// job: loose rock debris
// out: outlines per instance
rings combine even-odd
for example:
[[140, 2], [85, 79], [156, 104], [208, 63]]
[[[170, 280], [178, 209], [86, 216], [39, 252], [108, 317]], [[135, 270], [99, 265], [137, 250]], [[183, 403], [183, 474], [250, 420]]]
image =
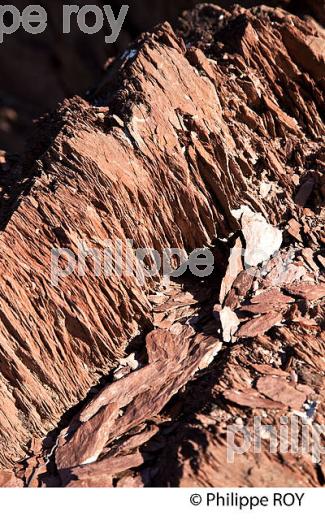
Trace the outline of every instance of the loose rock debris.
[[[205, 5], [185, 14], [176, 32], [166, 23], [131, 46], [138, 51], [132, 62], [122, 57], [115, 64], [96, 93], [96, 105], [107, 107], [125, 126], [108, 117], [98, 119], [94, 105], [78, 98], [68, 101], [40, 127], [40, 133], [59, 128], [40, 152], [39, 142], [30, 152], [30, 172], [17, 194], [9, 182], [3, 186], [9, 217], [0, 238], [2, 255], [0, 331], [1, 339], [0, 485], [89, 487], [194, 486], [322, 486], [325, 469], [323, 458], [316, 461], [313, 453], [270, 453], [265, 438], [261, 454], [248, 451], [232, 464], [227, 463], [227, 428], [234, 424], [251, 428], [257, 415], [264, 424], [279, 426], [281, 417], [305, 416], [313, 429], [324, 423], [324, 394], [325, 386], [324, 331], [323, 212], [323, 78], [324, 74], [323, 31], [312, 19], [303, 20], [278, 9], [264, 8], [223, 10], [215, 6]], [[209, 247], [217, 259], [213, 275], [203, 281], [189, 277], [172, 281], [165, 290], [158, 279], [141, 286], [133, 275], [103, 280], [94, 276], [65, 278], [57, 289], [50, 284], [50, 247], [69, 247], [75, 252], [79, 236], [95, 244], [116, 237], [126, 241], [132, 235], [138, 247]]]

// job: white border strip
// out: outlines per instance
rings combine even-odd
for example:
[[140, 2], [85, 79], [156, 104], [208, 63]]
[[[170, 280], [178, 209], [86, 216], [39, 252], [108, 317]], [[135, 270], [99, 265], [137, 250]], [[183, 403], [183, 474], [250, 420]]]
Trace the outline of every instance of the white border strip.
[[[14, 489], [0, 490], [1, 517], [5, 519], [9, 518], [29, 520], [62, 520], [71, 519], [84, 520], [100, 519], [129, 520], [154, 520], [158, 519], [169, 520], [177, 519], [177, 515], [183, 515], [185, 520], [208, 518], [234, 520], [247, 518], [261, 520], [279, 518], [308, 520], [308, 516], [314, 512], [318, 515], [314, 518], [323, 516], [325, 501], [325, 489], [302, 489], [284, 488], [264, 489], [260, 488], [238, 489], [201, 489], [45, 489]], [[260, 505], [256, 505], [251, 509], [247, 506], [240, 509], [238, 505], [239, 498], [245, 503], [248, 499], [252, 504], [260, 500]], [[222, 497], [231, 504], [231, 498], [233, 505], [225, 506], [217, 505], [213, 496], [218, 497], [221, 504]], [[202, 502], [198, 505], [192, 505], [190, 500], [200, 502], [201, 498]], [[282, 497], [282, 505], [279, 504], [280, 497]], [[302, 497], [299, 505], [298, 497]], [[278, 499], [274, 505], [274, 498]], [[206, 506], [209, 499], [210, 505]]]

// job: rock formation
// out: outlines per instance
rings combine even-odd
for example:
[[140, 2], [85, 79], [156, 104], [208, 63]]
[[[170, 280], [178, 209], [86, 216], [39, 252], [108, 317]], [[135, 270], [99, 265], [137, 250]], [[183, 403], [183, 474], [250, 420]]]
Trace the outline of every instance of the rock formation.
[[[313, 454], [270, 454], [264, 443], [260, 454], [249, 452], [227, 465], [227, 427], [234, 424], [250, 427], [256, 415], [266, 424], [280, 425], [280, 417], [304, 416], [313, 429], [324, 422], [324, 336], [322, 330], [324, 287], [323, 223], [324, 179], [324, 32], [313, 20], [305, 21], [280, 9], [261, 7], [248, 10], [237, 6], [228, 11], [210, 4], [186, 13], [174, 30], [167, 22], [137, 40], [124, 55], [113, 62], [91, 99], [73, 98], [41, 122], [22, 166], [3, 161], [0, 301], [1, 364], [0, 453], [0, 485], [63, 486], [315, 486], [324, 483], [324, 463]], [[142, 285], [133, 272], [97, 278], [90, 260], [84, 278], [76, 271], [53, 286], [51, 279], [53, 248], [67, 248], [77, 256], [80, 241], [101, 249], [108, 240], [125, 242], [132, 238], [135, 247], [182, 248], [189, 252], [198, 247], [210, 247], [216, 260], [214, 274], [203, 281], [187, 275], [165, 287], [159, 277]], [[264, 237], [262, 256], [258, 237]]]
[[[0, 80], [0, 148], [11, 153], [22, 153], [34, 119], [39, 118], [43, 113], [54, 109], [63, 99], [77, 94], [81, 95], [96, 85], [112, 57], [121, 52], [143, 31], [152, 30], [155, 25], [163, 21], [175, 22], [183, 10], [192, 8], [197, 4], [198, 0], [128, 0], [129, 11], [119, 38], [115, 44], [106, 45], [104, 39], [105, 28], [97, 34], [89, 36], [84, 34], [77, 28], [76, 24], [72, 24], [71, 33], [67, 35], [62, 35], [62, 10], [65, 2], [61, 0], [54, 2], [43, 0], [42, 4], [46, 9], [48, 16], [48, 28], [44, 33], [37, 36], [28, 34], [22, 30], [7, 38], [0, 46], [1, 75]], [[323, 24], [325, 8], [322, 0], [241, 0], [237, 2], [245, 7], [249, 7], [263, 3], [270, 6], [281, 6], [297, 14], [312, 16]], [[26, 0], [15, 0], [14, 4], [21, 13], [28, 3]], [[123, 1], [119, 0], [111, 0], [109, 3], [117, 14]], [[225, 9], [235, 2], [230, 0], [217, 0], [216, 3]], [[87, 0], [78, 0], [73, 3], [82, 6], [87, 4]], [[105, 4], [104, 0], [96, 0], [95, 4], [100, 5]]]

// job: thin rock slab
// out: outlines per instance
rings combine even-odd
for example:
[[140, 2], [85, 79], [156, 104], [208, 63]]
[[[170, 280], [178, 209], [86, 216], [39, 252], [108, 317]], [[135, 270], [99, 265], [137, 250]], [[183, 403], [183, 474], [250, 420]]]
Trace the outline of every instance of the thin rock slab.
[[88, 464], [97, 460], [101, 452], [115, 439], [131, 431], [131, 429], [151, 419], [162, 410], [167, 403], [194, 375], [198, 371], [207, 367], [221, 348], [221, 342], [208, 340], [202, 335], [195, 335], [191, 327], [175, 325], [171, 331], [157, 330], [149, 334], [146, 341], [149, 361], [147, 366], [106, 387], [75, 419], [67, 431], [62, 432], [55, 456], [57, 467], [61, 469]]
[[231, 250], [230, 257], [229, 257], [227, 270], [222, 282], [221, 286], [219, 300], [222, 305], [231, 288], [234, 282], [243, 269], [243, 263], [242, 259], [243, 251], [243, 245], [239, 237], [236, 241], [234, 246]]
[[143, 456], [139, 453], [135, 453], [135, 454], [118, 457], [109, 458], [92, 464], [61, 470], [59, 474], [63, 487], [94, 488], [106, 488], [113, 487], [113, 477], [131, 468], [135, 468], [141, 465], [144, 461]]
[[310, 387], [303, 385], [299, 385], [295, 388], [282, 378], [270, 375], [260, 378], [257, 383], [257, 389], [260, 393], [269, 398], [278, 401], [295, 410], [300, 410], [308, 397], [313, 391]]
[[285, 409], [286, 407], [281, 401], [267, 398], [260, 395], [260, 393], [256, 390], [251, 388], [246, 390], [228, 390], [223, 393], [224, 397], [228, 400], [238, 405], [251, 408], [274, 409]]
[[306, 300], [311, 302], [319, 300], [325, 297], [325, 283], [316, 284], [301, 283], [297, 284], [287, 285], [285, 288], [289, 293], [295, 296]]
[[22, 479], [17, 478], [13, 472], [9, 470], [0, 470], [0, 488], [17, 488], [24, 487], [24, 483]]
[[239, 338], [252, 338], [264, 334], [276, 325], [281, 323], [283, 317], [281, 313], [274, 312], [270, 312], [257, 318], [255, 318], [243, 324], [240, 328], [236, 335], [238, 339]]

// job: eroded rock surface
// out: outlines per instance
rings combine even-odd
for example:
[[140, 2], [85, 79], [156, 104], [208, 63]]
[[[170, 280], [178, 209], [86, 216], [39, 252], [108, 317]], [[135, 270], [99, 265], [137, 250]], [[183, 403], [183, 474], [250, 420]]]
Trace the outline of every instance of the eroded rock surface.
[[[324, 295], [321, 257], [324, 148], [323, 137], [324, 36], [313, 23], [303, 21], [283, 11], [266, 8], [247, 10], [237, 7], [228, 12], [213, 6], [204, 6], [186, 15], [177, 33], [165, 23], [152, 34], [146, 35], [110, 67], [91, 104], [78, 98], [68, 101], [50, 118], [44, 121], [39, 136], [14, 184], [6, 181], [2, 193], [10, 219], [3, 217], [4, 230], [1, 235], [0, 330], [2, 339], [0, 392], [1, 396], [1, 465], [7, 469], [27, 452], [30, 458], [14, 470], [26, 485], [128, 486], [151, 485], [206, 485], [217, 486], [258, 485], [319, 485], [322, 462], [315, 464], [312, 455], [280, 457], [264, 451], [258, 456], [248, 453], [233, 466], [226, 464], [225, 428], [236, 419], [249, 424], [258, 409], [264, 419], [278, 423], [281, 413], [304, 412], [304, 407], [317, 403], [316, 422], [322, 423], [324, 370], [321, 303]], [[135, 247], [181, 247], [190, 252], [194, 247], [211, 246], [217, 261], [214, 275], [203, 284], [180, 282], [164, 293], [159, 278], [141, 286], [134, 275], [96, 277], [91, 265], [85, 278], [73, 273], [55, 286], [51, 283], [51, 248], [68, 248], [76, 255], [81, 239], [91, 247], [102, 247], [106, 240], [134, 240]], [[232, 213], [245, 205], [284, 238], [263, 258], [264, 263], [245, 269], [230, 253], [234, 245], [244, 248], [248, 236], [242, 221]], [[90, 388], [114, 367], [123, 378], [107, 384], [58, 432], [45, 442], [27, 447], [28, 440], [45, 437], [71, 407], [84, 399]], [[120, 362], [132, 337], [153, 328], [140, 347], [140, 366]], [[237, 325], [225, 339], [226, 319], [235, 315]], [[272, 385], [273, 378], [281, 378], [282, 400]], [[291, 219], [297, 222], [294, 234]]]
[[[82, 33], [73, 18], [69, 35], [62, 34], [63, 21], [62, 15], [64, 0], [43, 0], [42, 6], [46, 8], [48, 16], [48, 28], [44, 33], [36, 36], [30, 35], [22, 30], [4, 39], [0, 47], [1, 74], [0, 81], [0, 148], [11, 153], [21, 153], [25, 148], [31, 130], [33, 119], [38, 118], [45, 112], [53, 109], [66, 97], [81, 94], [95, 86], [110, 60], [129, 45], [131, 41], [144, 31], [152, 30], [155, 25], [166, 20], [174, 22], [184, 9], [190, 9], [200, 2], [196, 0], [128, 0], [129, 11], [118, 40], [113, 44], [106, 45], [104, 37], [109, 33], [108, 23], [99, 33], [90, 36]], [[263, 3], [268, 5], [285, 7], [302, 16], [308, 14], [323, 24], [325, 9], [323, 0], [263, 0], [242, 0], [238, 2], [246, 8]], [[123, 0], [111, 0], [110, 4], [117, 17]], [[28, 4], [28, 0], [15, 0], [14, 4], [21, 12]], [[214, 3], [226, 8], [233, 4], [233, 0], [218, 0]], [[74, 5], [82, 7], [90, 4], [85, 0], [77, 0]], [[101, 7], [105, 4], [104, 0], [96, 0], [95, 5]]]

